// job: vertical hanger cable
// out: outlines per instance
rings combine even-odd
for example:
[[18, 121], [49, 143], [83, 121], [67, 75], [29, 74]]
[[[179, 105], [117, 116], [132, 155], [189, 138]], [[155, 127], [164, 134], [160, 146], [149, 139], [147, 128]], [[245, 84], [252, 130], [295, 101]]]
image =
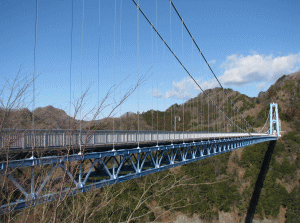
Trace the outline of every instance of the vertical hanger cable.
[[[114, 17], [114, 79], [113, 77], [114, 81], [114, 85], [116, 81], [116, 23], [117, 17], [116, 19], [117, 15], [117, 4], [116, 0], [115, 0]], [[113, 114], [113, 151], [115, 151], [115, 114]], [[115, 91], [116, 90], [114, 86], [114, 90], [113, 99], [114, 101], [113, 106], [116, 106]], [[114, 109], [113, 107], [112, 109]]]
[[[140, 78], [139, 70], [139, 66], [140, 54], [139, 56], [140, 52], [139, 43], [140, 39], [138, 38], [140, 38], [139, 29], [139, 24], [140, 26], [139, 21], [140, 23], [139, 18], [139, 2], [138, 0], [137, 13], [137, 64], [138, 62], [137, 67], [138, 81]], [[138, 140], [137, 138], [138, 144], [138, 149], [139, 147], [139, 142], [140, 144], [139, 139], [140, 125], [139, 116], [139, 108], [140, 110], [139, 105], [140, 107], [139, 102], [139, 96], [140, 92], [139, 92], [140, 90], [138, 85], [138, 110], [137, 114], [138, 122]]]
[[35, 94], [35, 87], [36, 69], [36, 58], [37, 40], [37, 34], [38, 16], [38, 0], [36, 0], [36, 9], [35, 26], [35, 33], [34, 50], [34, 70], [32, 78], [32, 87], [33, 85], [32, 91], [33, 95], [32, 108], [32, 135], [33, 139], [32, 146], [32, 152], [31, 156], [33, 159], [34, 155], [35, 139], [35, 112], [34, 114], [35, 106], [35, 99], [36, 101]]
[[97, 85], [98, 90], [97, 88], [98, 93], [97, 98], [97, 119], [99, 119], [99, 115], [100, 107], [99, 108], [100, 104], [100, 26], [101, 22], [100, 17], [100, 11], [101, 13], [100, 8], [101, 10], [100, 5], [100, 0], [99, 0], [98, 13], [98, 62], [97, 60], [98, 64], [98, 68]]
[[83, 94], [83, 74], [83, 46], [84, 28], [84, 0], [83, 0], [82, 23], [81, 47], [81, 68], [80, 85], [81, 90], [80, 107], [80, 134], [79, 138], [80, 154], [82, 154], [82, 118], [83, 120], [82, 116], [83, 98], [84, 97]]
[[72, 69], [73, 51], [73, 21], [74, 13], [73, 6], [74, 0], [72, 0], [71, 15], [71, 25], [70, 48], [70, 60], [69, 77], [69, 129], [71, 129], [71, 111], [72, 91]]

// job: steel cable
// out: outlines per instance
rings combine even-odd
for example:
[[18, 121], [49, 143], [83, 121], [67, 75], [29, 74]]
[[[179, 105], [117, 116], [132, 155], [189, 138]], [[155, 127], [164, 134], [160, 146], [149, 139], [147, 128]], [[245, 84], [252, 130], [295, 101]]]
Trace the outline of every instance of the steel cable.
[[33, 89], [33, 93], [32, 110], [32, 132], [33, 136], [32, 151], [32, 157], [34, 157], [35, 138], [35, 116], [34, 112], [35, 108], [35, 87], [36, 69], [36, 57], [37, 39], [37, 33], [38, 15], [38, 0], [36, 0], [36, 10], [35, 27], [35, 33], [34, 50], [34, 71], [32, 81]]
[[[194, 82], [205, 95], [218, 110], [224, 115], [225, 115], [228, 120], [239, 129], [247, 133], [246, 131], [242, 129], [238, 126], [224, 114], [224, 113], [213, 101], [202, 88], [194, 78], [189, 72], [183, 64], [172, 50], [160, 34], [148, 18], [144, 13], [136, 2], [135, 0], [132, 0], [144, 17], [151, 26], [153, 29], [157, 34], [166, 46], [173, 55], [175, 58], [183, 68], [185, 71], [191, 78]], [[251, 133], [248, 134], [251, 135]]]
[[[176, 12], [178, 16], [182, 22], [186, 30], [190, 36], [192, 40], [196, 46], [201, 55], [209, 68], [215, 78], [224, 92], [227, 96], [237, 111], [241, 116], [247, 123], [248, 124], [253, 128], [246, 120], [240, 112], [237, 107], [233, 102], [227, 93], [218, 79], [212, 69], [202, 52], [199, 47], [195, 40], [191, 34], [189, 30], [183, 20], [175, 6], [172, 1], [173, 0], [169, 0], [171, 4]], [[196, 82], [196, 81], [193, 77], [192, 79]], [[240, 128], [239, 128], [239, 129], [243, 130]]]

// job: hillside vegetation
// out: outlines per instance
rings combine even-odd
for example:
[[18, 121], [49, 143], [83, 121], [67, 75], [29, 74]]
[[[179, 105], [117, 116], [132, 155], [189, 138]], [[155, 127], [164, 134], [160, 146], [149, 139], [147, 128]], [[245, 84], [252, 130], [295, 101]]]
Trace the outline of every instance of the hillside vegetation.
[[[155, 130], [174, 131], [174, 116], [181, 117], [181, 121], [177, 120], [176, 127], [176, 131], [209, 131], [237, 131], [231, 124], [211, 102], [206, 98], [205, 94], [210, 96], [210, 97], [222, 111], [238, 125], [242, 125], [240, 116], [230, 104], [231, 103], [220, 88], [207, 89], [204, 93], [200, 93], [197, 97], [190, 99], [182, 104], [175, 104], [163, 111], [149, 110], [140, 114], [140, 130]], [[225, 89], [231, 99], [248, 122], [257, 130], [264, 125], [269, 113], [269, 104], [273, 102], [278, 102], [280, 118], [284, 129], [288, 131], [294, 129], [299, 126], [300, 108], [300, 72], [288, 75], [285, 75], [280, 78], [265, 92], [260, 92], [258, 96], [252, 98], [231, 89]], [[80, 121], [67, 115], [65, 111], [55, 108], [51, 105], [43, 108], [38, 108], [34, 110], [35, 124], [37, 129], [55, 129], [78, 128]], [[27, 109], [11, 111], [3, 128], [22, 129], [31, 128], [32, 112]], [[114, 118], [115, 126], [115, 130], [138, 130], [136, 113], [128, 112], [120, 117]], [[112, 117], [99, 120], [85, 121], [82, 124], [83, 128], [87, 128], [103, 130], [111, 130], [113, 127]], [[4, 115], [4, 110], [0, 108], [0, 118]]]
[[[180, 215], [209, 222], [222, 219], [226, 222], [244, 222], [257, 181], [268, 147], [268, 143], [262, 143], [161, 172], [69, 198], [61, 201], [38, 206], [19, 212], [13, 213], [9, 216], [1, 216], [2, 220], [27, 221], [44, 222], [85, 222], [149, 222], [154, 221], [161, 222], [174, 221]], [[247, 121], [256, 129], [260, 129], [267, 119], [270, 103], [275, 102], [279, 104], [279, 113], [282, 124], [282, 136], [277, 142], [270, 155], [270, 163], [264, 179], [254, 217], [258, 220], [268, 219], [279, 222], [298, 222], [300, 218], [300, 86], [300, 72], [282, 76], [265, 92], [261, 92], [258, 97], [252, 98], [230, 89], [226, 89], [230, 97], [236, 104]], [[203, 98], [203, 93], [181, 105], [174, 104], [164, 112], [148, 111], [141, 114], [142, 130], [174, 130], [171, 115], [182, 116], [185, 112], [184, 121], [178, 122], [177, 130], [184, 130], [195, 131], [216, 130], [221, 131], [228, 128], [227, 122], [223, 126], [217, 125], [217, 121], [223, 117], [216, 111], [211, 111], [209, 121], [205, 117], [209, 102], [199, 99]], [[63, 111], [47, 106], [36, 111], [40, 126], [44, 128], [63, 128], [71, 120], [75, 125], [78, 121], [70, 119]], [[205, 91], [211, 98], [218, 102], [218, 106], [227, 111], [236, 122], [240, 122], [235, 113], [230, 110], [220, 88]], [[124, 130], [136, 130], [137, 114], [129, 113], [116, 120], [117, 128]], [[16, 127], [25, 128], [27, 124], [21, 124], [31, 119], [30, 110], [14, 111], [15, 119], [22, 121]], [[113, 122], [109, 119], [95, 121], [91, 127], [85, 122], [86, 128], [99, 129], [110, 129]], [[202, 121], [199, 114], [205, 115]]]

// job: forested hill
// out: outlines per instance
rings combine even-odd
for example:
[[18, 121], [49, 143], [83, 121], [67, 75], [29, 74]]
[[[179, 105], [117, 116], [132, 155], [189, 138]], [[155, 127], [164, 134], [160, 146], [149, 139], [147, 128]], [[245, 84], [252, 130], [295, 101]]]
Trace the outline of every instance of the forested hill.
[[[93, 222], [148, 222], [152, 221], [161, 222], [179, 222], [183, 217], [189, 221], [218, 222], [244, 222], [249, 206], [250, 200], [254, 197], [253, 192], [257, 185], [263, 185], [260, 191], [257, 205], [255, 211], [254, 219], [259, 220], [267, 219], [273, 222], [299, 222], [300, 216], [300, 94], [300, 72], [292, 74], [283, 76], [265, 92], [261, 92], [257, 97], [252, 98], [229, 89], [227, 89], [229, 95], [249, 122], [256, 128], [262, 127], [267, 118], [270, 103], [275, 102], [279, 104], [280, 118], [282, 122], [283, 137], [278, 140], [272, 150], [268, 149], [268, 143], [263, 143], [223, 154], [192, 163], [114, 185], [63, 200], [53, 204], [39, 205], [14, 216], [17, 222], [23, 220], [22, 216], [34, 216], [35, 221], [48, 221], [54, 213], [57, 219], [65, 219], [69, 216], [77, 216], [78, 222], [88, 221]], [[209, 126], [201, 125], [194, 110], [197, 110], [197, 100], [204, 96], [200, 94], [196, 98], [188, 100], [185, 104], [171, 106], [164, 112], [148, 111], [141, 114], [143, 129], [172, 129], [171, 120], [164, 119], [170, 113], [178, 115], [183, 115], [183, 105], [185, 110], [185, 129], [190, 130], [216, 128], [212, 119]], [[48, 128], [63, 128], [69, 121], [78, 124], [77, 120], [69, 118], [65, 112], [52, 107], [35, 111], [36, 115], [41, 118], [36, 121]], [[117, 128], [126, 129], [136, 129], [137, 114], [128, 113], [115, 121], [120, 124]], [[90, 122], [85, 122], [85, 128], [102, 129], [111, 129], [111, 120], [109, 119]], [[205, 91], [213, 98], [219, 101], [219, 105], [224, 108], [228, 103], [218, 96], [222, 91], [218, 88]], [[29, 121], [32, 116], [29, 110], [24, 110], [26, 116], [22, 117], [22, 111], [14, 111], [10, 116], [22, 121], [24, 117]], [[267, 166], [264, 181], [257, 183], [258, 176], [261, 172], [265, 157], [270, 158], [270, 162]], [[178, 124], [178, 131], [184, 126], [181, 120]], [[43, 113], [46, 109], [49, 119]], [[204, 105], [199, 105], [198, 110], [203, 107]], [[233, 119], [237, 119], [231, 112]], [[215, 118], [222, 118], [215, 114]], [[46, 124], [51, 120], [51, 125]], [[4, 115], [2, 109], [0, 115]]]
[[[300, 112], [300, 71], [289, 75], [285, 75], [280, 78], [265, 92], [260, 92], [257, 97], [249, 97], [231, 89], [226, 89], [227, 93], [249, 123], [257, 130], [263, 126], [267, 118], [269, 109], [269, 104], [275, 102], [279, 104], [279, 108], [280, 118], [282, 122], [282, 129], [289, 131], [294, 129], [299, 126]], [[176, 122], [178, 131], [185, 129], [187, 131], [224, 131], [228, 130], [233, 131], [236, 129], [228, 129], [228, 125], [218, 125], [217, 122], [224, 122], [224, 116], [217, 111], [212, 109], [213, 105], [209, 104], [203, 92], [196, 97], [188, 100], [183, 104], [175, 104], [166, 109], [166, 111], [159, 111], [151, 110], [144, 112], [140, 115], [140, 130], [157, 130], [174, 131], [174, 116], [181, 116], [181, 121]], [[64, 110], [55, 108], [51, 105], [43, 108], [38, 108], [34, 110], [35, 123], [36, 129], [55, 129], [78, 128], [80, 121], [74, 117], [69, 117]], [[20, 110], [11, 110], [5, 118], [6, 120], [3, 124], [2, 128], [15, 128], [22, 129], [31, 128], [31, 123], [33, 115], [29, 109], [24, 108]], [[211, 97], [225, 113], [238, 124], [240, 123], [240, 116], [236, 114], [233, 110], [228, 99], [220, 88], [207, 89], [205, 93]], [[115, 118], [115, 129], [126, 130], [137, 130], [137, 113], [128, 112], [120, 117]], [[83, 128], [102, 129], [113, 129], [113, 122], [111, 117], [99, 120], [85, 121], [82, 124]], [[3, 119], [5, 113], [5, 109], [0, 109], [0, 118]], [[209, 120], [207, 120], [207, 111], [210, 105], [210, 112]]]
[[[239, 109], [240, 112], [253, 127], [258, 130], [262, 127], [267, 119], [269, 113], [270, 103], [275, 102], [279, 104], [279, 112], [282, 123], [282, 129], [289, 131], [297, 128], [300, 124], [300, 71], [289, 75], [285, 75], [280, 78], [265, 92], [260, 92], [257, 97], [249, 97], [231, 89], [225, 89], [231, 99]], [[175, 104], [168, 108], [165, 112], [155, 111], [151, 110], [143, 113], [142, 116], [148, 125], [155, 129], [158, 127], [159, 130], [171, 130], [172, 119], [171, 121], [169, 117], [174, 117], [174, 115], [183, 117], [183, 110], [184, 112], [184, 122], [177, 122], [177, 129], [182, 130], [184, 124], [184, 129], [192, 131], [203, 130], [213, 130], [217, 127], [219, 131], [226, 130], [227, 126], [215, 127], [217, 121], [223, 122], [222, 121], [223, 116], [217, 111], [212, 110], [210, 114], [210, 126], [207, 125], [207, 114], [208, 100], [205, 100], [204, 93], [200, 93], [197, 97], [189, 100], [182, 105]], [[238, 120], [239, 116], [234, 113], [228, 101], [220, 88], [215, 88], [204, 91], [214, 100], [218, 102], [218, 106], [224, 111], [223, 112], [234, 120]], [[204, 122], [204, 128], [203, 126], [202, 122]]]
[[[300, 72], [282, 76], [266, 92], [262, 92], [256, 97], [251, 98], [233, 90], [227, 89], [229, 95], [239, 108], [244, 117], [256, 128], [260, 128], [266, 121], [269, 109], [270, 103], [275, 102], [279, 104], [280, 118], [282, 122], [283, 137], [278, 140], [274, 148], [268, 148], [269, 143], [263, 143], [213, 157], [145, 177], [122, 184], [114, 185], [112, 190], [117, 191], [126, 188], [115, 201], [113, 205], [109, 205], [97, 213], [95, 219], [101, 219], [108, 222], [113, 221], [127, 221], [129, 215], [138, 222], [153, 221], [162, 222], [180, 220], [183, 216], [187, 221], [222, 222], [244, 222], [248, 211], [255, 207], [254, 220], [268, 220], [272, 222], [299, 222], [300, 216], [300, 103]], [[211, 126], [201, 126], [193, 112], [198, 105], [197, 101], [202, 98], [204, 94], [200, 94], [196, 98], [188, 100], [185, 104], [171, 106], [164, 112], [150, 111], [144, 112], [142, 116], [148, 127], [168, 130], [168, 123], [172, 120], [163, 120], [168, 114], [183, 115], [183, 106], [185, 110], [185, 129], [194, 130], [201, 128], [215, 128], [211, 119]], [[218, 100], [220, 107], [225, 107], [228, 103], [218, 98], [222, 89], [216, 88], [205, 91], [214, 100]], [[258, 199], [257, 206], [248, 206], [254, 198]], [[263, 182], [258, 182], [258, 175], [264, 175]], [[181, 120], [176, 128], [181, 129], [183, 124]], [[262, 166], [266, 159], [270, 159], [269, 164]], [[203, 105], [198, 106], [198, 112], [206, 101], [202, 100]], [[254, 194], [258, 187], [261, 192]]]

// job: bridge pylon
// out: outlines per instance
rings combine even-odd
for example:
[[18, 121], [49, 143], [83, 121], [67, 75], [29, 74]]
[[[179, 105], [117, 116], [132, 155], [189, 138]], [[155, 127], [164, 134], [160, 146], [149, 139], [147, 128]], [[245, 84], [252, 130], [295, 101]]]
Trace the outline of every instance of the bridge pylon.
[[278, 104], [276, 103], [271, 103], [270, 106], [270, 113], [269, 111], [270, 119], [270, 123], [269, 134], [277, 135], [277, 137], [278, 137], [282, 136], [280, 135], [281, 129], [281, 125], [278, 112]]

